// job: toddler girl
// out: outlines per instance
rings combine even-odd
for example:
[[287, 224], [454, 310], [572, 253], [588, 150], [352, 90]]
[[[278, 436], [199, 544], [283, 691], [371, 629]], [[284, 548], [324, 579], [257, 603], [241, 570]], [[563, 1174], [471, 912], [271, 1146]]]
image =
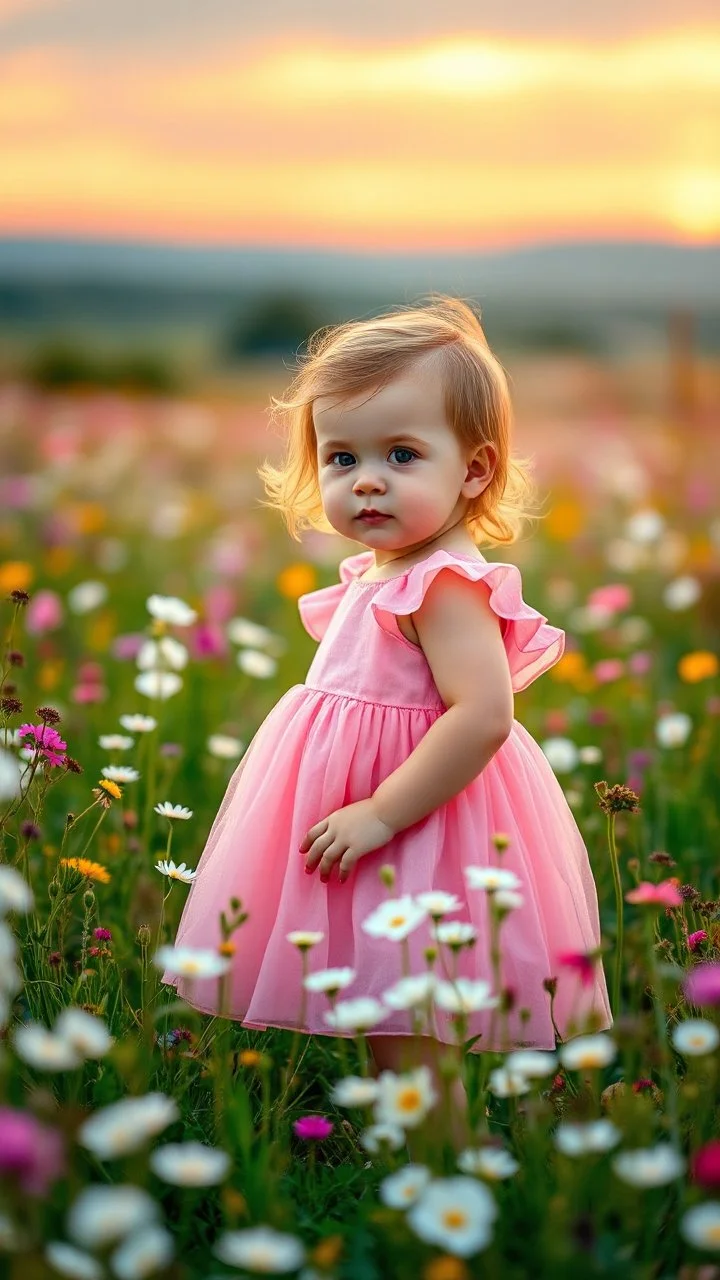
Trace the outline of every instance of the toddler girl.
[[[354, 977], [338, 998], [383, 997], [404, 975], [426, 972], [425, 950], [433, 940], [430, 891], [451, 895], [448, 919], [471, 925], [478, 941], [454, 954], [440, 941], [436, 974], [488, 982], [488, 999], [478, 987], [465, 1031], [474, 1051], [512, 1047], [555, 1048], [556, 1033], [611, 1025], [604, 972], [597, 959], [591, 983], [559, 964], [563, 953], [589, 954], [600, 946], [597, 894], [586, 849], [560, 785], [538, 744], [514, 717], [513, 699], [563, 654], [564, 633], [522, 599], [520, 574], [515, 564], [485, 560], [477, 545], [512, 543], [520, 531], [532, 487], [523, 463], [511, 456], [511, 406], [506, 380], [472, 308], [456, 298], [439, 298], [420, 306], [316, 333], [286, 398], [274, 404], [288, 431], [283, 464], [259, 469], [272, 505], [281, 510], [293, 538], [304, 527], [335, 531], [365, 548], [340, 562], [338, 583], [299, 598], [301, 622], [319, 645], [304, 682], [289, 689], [268, 715], [229, 782], [181, 917], [176, 945], [214, 949], [221, 942], [220, 915], [236, 897], [249, 918], [237, 931], [225, 1011], [249, 1028], [284, 1027], [320, 1034], [353, 1034], [327, 1022], [328, 995], [302, 989], [301, 953], [287, 935], [301, 930], [315, 935], [310, 969], [349, 969]], [[431, 1036], [414, 1035], [413, 1011], [397, 998], [368, 1030], [375, 1068], [436, 1062], [438, 1049], [456, 1041], [453, 1013], [433, 1003]], [[509, 1009], [499, 1018], [489, 942], [491, 931], [488, 872], [500, 865], [502, 882], [514, 888], [501, 931], [501, 982]], [[192, 1006], [218, 1013], [218, 980], [165, 977]], [[390, 892], [378, 872], [387, 863], [395, 874]], [[552, 1020], [547, 979], [558, 979]], [[492, 841], [496, 834], [507, 838], [501, 855]]]

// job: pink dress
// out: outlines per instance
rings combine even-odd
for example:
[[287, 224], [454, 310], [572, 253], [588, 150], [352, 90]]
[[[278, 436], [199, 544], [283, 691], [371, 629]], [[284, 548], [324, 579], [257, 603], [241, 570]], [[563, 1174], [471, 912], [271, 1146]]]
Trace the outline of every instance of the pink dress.
[[[446, 568], [489, 586], [491, 606], [500, 619], [514, 691], [523, 690], [563, 655], [565, 634], [522, 600], [519, 568], [440, 549], [402, 574], [386, 581], [358, 581], [374, 562], [372, 551], [353, 555], [339, 565], [340, 582], [300, 597], [298, 605], [304, 627], [320, 643], [303, 684], [291, 687], [269, 713], [229, 783], [190, 889], [175, 941], [176, 946], [215, 949], [221, 940], [219, 915], [236, 896], [250, 917], [233, 936], [236, 948], [227, 982], [226, 1013], [250, 1028], [280, 1027], [336, 1035], [322, 1016], [331, 1006], [324, 992], [307, 992], [301, 1023], [302, 957], [286, 935], [295, 930], [321, 931], [323, 938], [308, 953], [310, 971], [349, 966], [357, 976], [338, 998], [376, 997], [403, 976], [403, 945], [408, 948], [411, 974], [425, 972], [424, 950], [432, 938], [429, 918], [410, 933], [405, 944], [371, 935], [360, 924], [386, 899], [441, 889], [457, 896], [463, 906], [446, 918], [471, 922], [478, 932], [477, 944], [459, 952], [458, 974], [492, 982], [487, 893], [468, 887], [464, 867], [501, 865], [519, 876], [524, 903], [506, 917], [501, 933], [502, 981], [516, 996], [507, 1026], [513, 1044], [549, 1049], [556, 1045], [545, 978], [558, 978], [554, 1018], [564, 1038], [569, 1021], [594, 1009], [599, 1030], [612, 1025], [603, 966], [597, 964], [593, 984], [583, 986], [576, 971], [559, 965], [558, 954], [593, 950], [600, 942], [597, 893], [585, 845], [559, 783], [538, 744], [516, 719], [510, 735], [480, 775], [454, 798], [362, 859], [341, 886], [335, 866], [327, 884], [306, 872], [299, 845], [308, 829], [338, 808], [368, 797], [409, 755], [445, 708], [422, 650], [402, 635], [395, 617], [416, 611], [434, 575]], [[218, 1013], [219, 980], [178, 978], [166, 972], [162, 978], [195, 1008]], [[474, 1049], [501, 1048], [498, 1018], [490, 1043], [491, 1012], [469, 1013], [466, 1036], [482, 1034]], [[391, 1009], [369, 1034], [411, 1034], [412, 1014]], [[435, 1006], [434, 1035], [448, 1044], [456, 1041], [451, 1016]], [[379, 880], [378, 869], [389, 862], [395, 868], [396, 886], [391, 892]], [[511, 843], [500, 860], [490, 841], [493, 833], [508, 834]]]

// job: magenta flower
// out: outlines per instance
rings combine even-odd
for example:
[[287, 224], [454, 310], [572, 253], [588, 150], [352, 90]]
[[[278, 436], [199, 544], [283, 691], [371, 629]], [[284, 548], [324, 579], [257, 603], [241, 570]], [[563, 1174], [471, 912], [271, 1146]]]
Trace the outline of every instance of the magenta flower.
[[98, 927], [93, 930], [93, 935], [96, 939], [101, 940], [108, 941], [112, 939], [111, 931], [101, 927]]
[[583, 986], [592, 986], [594, 981], [596, 958], [589, 954], [568, 952], [557, 955], [558, 962], [565, 967], [573, 969], [579, 976]]
[[699, 930], [692, 933], [687, 936], [687, 946], [690, 951], [696, 951], [702, 943], [708, 939], [708, 933], [704, 930]]
[[317, 1141], [328, 1137], [334, 1127], [332, 1123], [324, 1117], [310, 1115], [301, 1118], [293, 1123], [293, 1129], [297, 1137], [307, 1141]]
[[691, 1004], [699, 1006], [720, 1004], [720, 963], [714, 962], [703, 962], [690, 969], [683, 982], [683, 990], [686, 998]]
[[18, 730], [18, 738], [32, 738], [31, 742], [24, 742], [23, 745], [33, 751], [33, 758], [40, 755], [45, 763], [55, 766], [65, 765], [65, 752], [67, 748], [67, 744], [61, 737], [57, 730], [46, 724], [33, 725], [25, 722]]
[[62, 1137], [58, 1132], [42, 1125], [31, 1114], [8, 1107], [0, 1107], [0, 1175], [9, 1175], [17, 1181], [22, 1191], [30, 1196], [44, 1196], [52, 1182], [58, 1178], [64, 1170]]
[[40, 590], [32, 596], [25, 614], [25, 625], [29, 634], [39, 635], [58, 628], [63, 622], [63, 607], [60, 597], [54, 592], [50, 590]]
[[682, 905], [683, 899], [679, 891], [677, 881], [674, 877], [656, 884], [651, 882], [642, 881], [632, 890], [625, 894], [625, 900], [631, 903], [639, 905], [653, 905], [667, 907], [674, 907]]

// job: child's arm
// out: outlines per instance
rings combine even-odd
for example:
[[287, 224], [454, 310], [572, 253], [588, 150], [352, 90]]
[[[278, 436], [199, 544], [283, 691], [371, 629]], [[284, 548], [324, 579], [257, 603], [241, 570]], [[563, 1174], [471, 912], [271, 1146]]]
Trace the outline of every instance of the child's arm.
[[513, 696], [509, 667], [498, 618], [489, 605], [489, 589], [447, 570], [438, 574], [426, 592], [422, 605], [412, 616], [420, 643], [447, 711], [436, 720], [408, 758], [378, 786], [371, 799], [379, 819], [396, 833], [414, 824], [455, 796], [479, 775], [510, 733], [513, 721]]

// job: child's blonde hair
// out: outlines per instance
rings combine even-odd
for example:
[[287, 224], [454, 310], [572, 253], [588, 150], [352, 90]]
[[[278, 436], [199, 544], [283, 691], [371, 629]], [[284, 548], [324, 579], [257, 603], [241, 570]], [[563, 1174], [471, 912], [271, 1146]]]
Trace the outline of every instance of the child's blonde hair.
[[362, 321], [352, 321], [318, 330], [308, 341], [306, 354], [300, 357], [298, 371], [283, 398], [271, 397], [271, 419], [280, 423], [286, 442], [285, 454], [278, 468], [266, 461], [257, 471], [270, 498], [260, 504], [280, 509], [291, 536], [299, 541], [299, 531], [308, 528], [334, 532], [324, 513], [318, 477], [317, 444], [312, 412], [315, 399], [332, 394], [342, 401], [399, 376], [419, 358], [433, 351], [440, 352], [440, 371], [444, 384], [444, 403], [448, 424], [460, 442], [478, 450], [484, 443], [494, 444], [498, 455], [494, 476], [485, 491], [469, 504], [465, 523], [476, 543], [509, 544], [518, 539], [524, 521], [537, 518], [530, 510], [536, 492], [530, 470], [530, 460], [510, 457], [512, 406], [504, 370], [490, 349], [478, 316], [468, 303], [458, 298], [432, 295], [429, 302]]

